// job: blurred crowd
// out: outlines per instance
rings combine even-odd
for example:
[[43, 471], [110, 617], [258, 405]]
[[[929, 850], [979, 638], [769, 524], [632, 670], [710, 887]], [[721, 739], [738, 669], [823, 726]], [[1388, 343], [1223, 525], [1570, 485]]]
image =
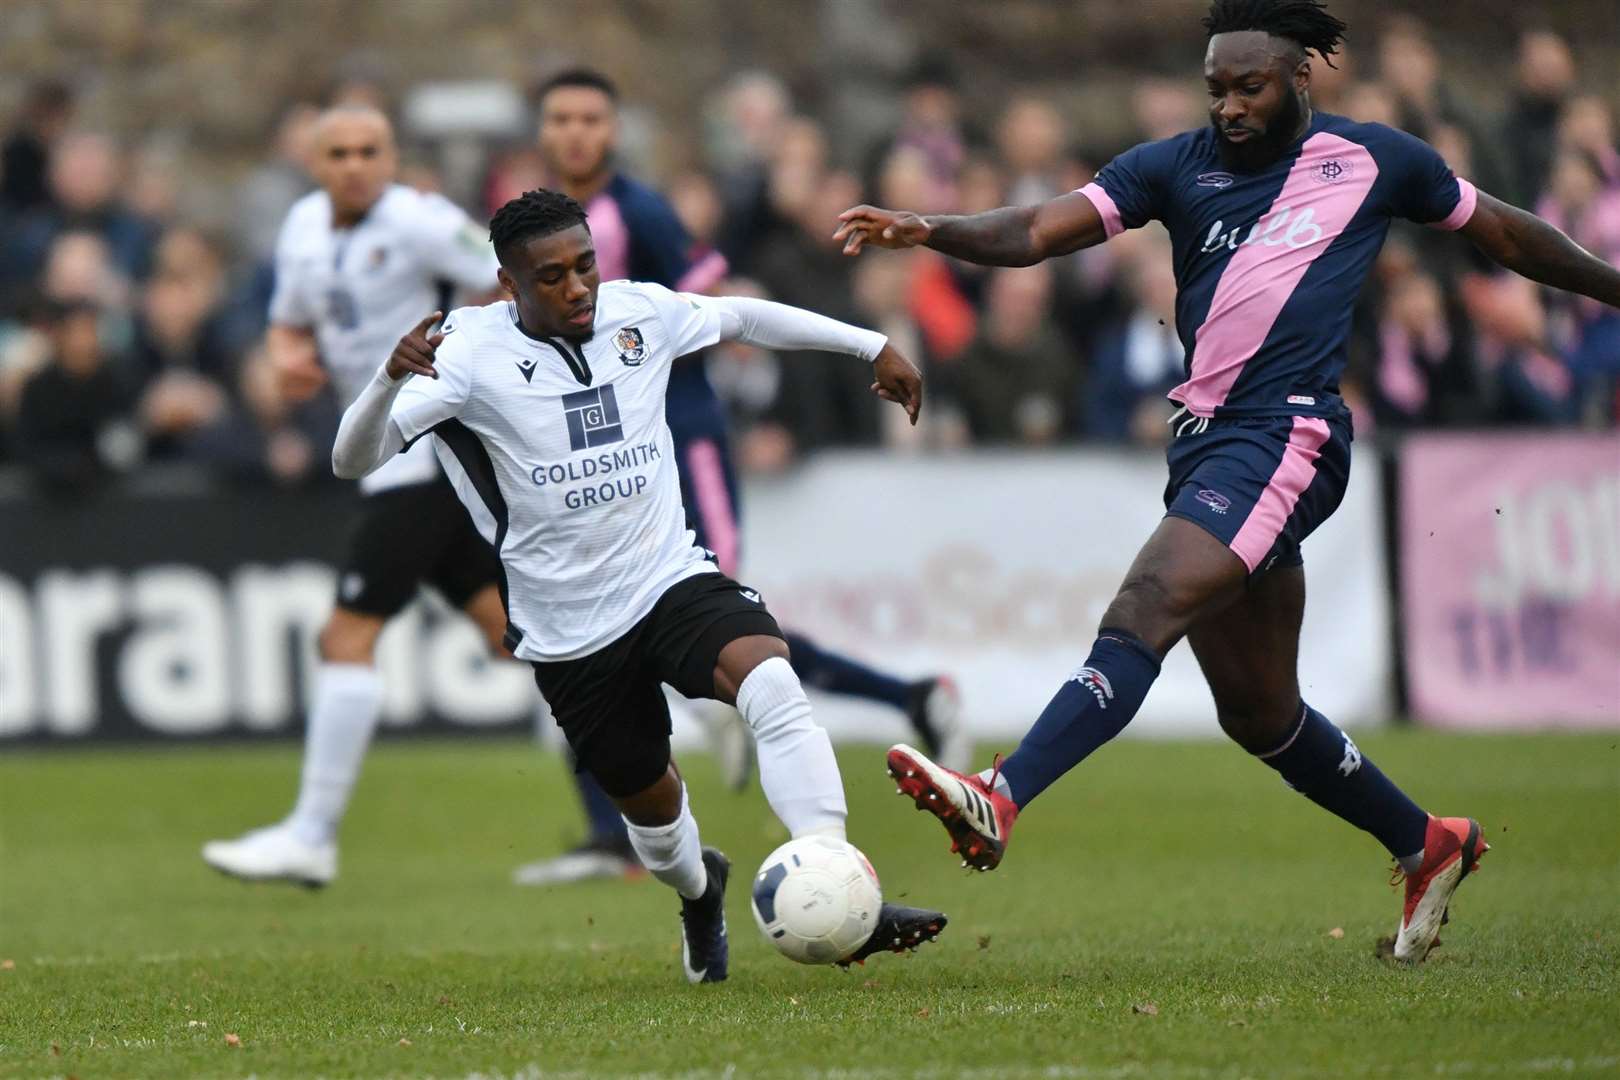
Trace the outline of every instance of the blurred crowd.
[[[820, 447], [860, 445], [1159, 444], [1167, 437], [1165, 391], [1182, 380], [1168, 237], [1155, 226], [1034, 268], [993, 270], [961, 264], [925, 250], [844, 258], [831, 238], [837, 213], [861, 201], [925, 212], [970, 212], [1038, 201], [1081, 186], [1123, 145], [1098, 145], [1052, 102], [1035, 95], [1006, 100], [980, 129], [981, 106], [941, 60], [923, 60], [896, 89], [901, 118], [887, 137], [866, 148], [844, 146], [768, 73], [743, 73], [713, 93], [692, 169], [644, 179], [665, 190], [697, 246], [724, 253], [732, 276], [716, 291], [770, 297], [884, 331], [924, 367], [931, 384], [924, 424], [909, 430], [838, 362], [722, 344], [706, 358], [711, 378], [736, 417], [739, 463], [749, 471], [778, 470]], [[306, 168], [317, 101], [287, 108], [264, 159], [238, 186], [231, 228], [211, 233], [186, 219], [179, 162], [160, 145], [124, 144], [80, 124], [71, 82], [37, 84], [6, 127], [0, 161], [0, 464], [18, 464], [49, 480], [49, 490], [78, 491], [147, 462], [194, 461], [237, 480], [289, 485], [322, 482], [339, 403], [323, 398], [293, 406], [283, 399], [262, 347], [276, 233], [287, 210], [311, 185]], [[1397, 223], [1357, 308], [1345, 389], [1360, 436], [1415, 428], [1525, 424], [1613, 427], [1620, 409], [1620, 314], [1495, 271], [1458, 237]], [[1503, 101], [1464, 101], [1448, 87], [1436, 48], [1421, 22], [1394, 19], [1362, 50], [1313, 66], [1315, 107], [1401, 127], [1433, 143], [1459, 175], [1550, 220], [1601, 257], [1620, 264], [1620, 161], [1613, 109], [1556, 34], [1525, 33]], [[1198, 78], [1144, 76], [1125, 95], [1140, 142], [1207, 123]], [[481, 189], [462, 194], [476, 218], [545, 177], [532, 142], [489, 143]], [[431, 152], [403, 129], [407, 184], [441, 187]], [[349, 87], [344, 94], [381, 97], [376, 87]]]

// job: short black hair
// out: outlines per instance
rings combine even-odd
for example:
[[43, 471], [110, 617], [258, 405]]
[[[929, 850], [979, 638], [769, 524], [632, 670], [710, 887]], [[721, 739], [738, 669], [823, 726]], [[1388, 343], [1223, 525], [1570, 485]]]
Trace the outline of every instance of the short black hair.
[[1207, 37], [1229, 32], [1258, 31], [1292, 41], [1303, 49], [1316, 52], [1332, 67], [1330, 56], [1336, 52], [1347, 31], [1347, 25], [1327, 11], [1322, 0], [1213, 0], [1209, 12], [1202, 21]]
[[567, 69], [557, 73], [542, 82], [537, 88], [532, 100], [537, 103], [542, 102], [554, 90], [566, 87], [582, 87], [595, 89], [605, 94], [615, 105], [620, 98], [616, 85], [605, 75], [594, 69], [580, 67]]
[[514, 244], [534, 237], [546, 235], [580, 225], [589, 228], [585, 210], [577, 201], [563, 193], [545, 189], [534, 189], [510, 200], [495, 213], [490, 222], [490, 239], [498, 257], [505, 261], [504, 257]]

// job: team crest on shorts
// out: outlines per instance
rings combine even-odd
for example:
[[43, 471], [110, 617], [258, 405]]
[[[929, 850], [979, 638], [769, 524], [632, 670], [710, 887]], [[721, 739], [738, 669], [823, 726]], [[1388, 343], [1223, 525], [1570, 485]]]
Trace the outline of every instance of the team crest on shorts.
[[613, 344], [617, 350], [622, 363], [630, 367], [640, 366], [646, 358], [646, 346], [640, 330], [634, 326], [620, 329], [613, 337]]
[[1197, 492], [1196, 499], [1210, 508], [1214, 513], [1224, 515], [1231, 506], [1231, 502], [1229, 498], [1213, 490], [1204, 489]]

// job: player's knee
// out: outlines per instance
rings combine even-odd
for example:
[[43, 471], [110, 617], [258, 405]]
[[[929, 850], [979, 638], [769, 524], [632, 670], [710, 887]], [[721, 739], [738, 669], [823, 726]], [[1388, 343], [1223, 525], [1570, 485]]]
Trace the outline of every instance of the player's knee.
[[787, 643], [775, 635], [757, 634], [734, 640], [722, 649], [717, 660], [714, 676], [716, 693], [720, 700], [734, 704], [741, 686], [760, 665], [772, 659], [790, 660]]
[[323, 627], [317, 639], [320, 658], [327, 663], [372, 663], [375, 643], [381, 627], [381, 621], [340, 611], [334, 613]]
[[673, 764], [669, 762], [659, 777], [650, 785], [629, 795], [612, 797], [625, 818], [633, 825], [650, 828], [662, 827], [672, 823], [679, 817], [682, 802], [683, 782]]
[[1128, 576], [1103, 618], [1103, 625], [1128, 631], [1155, 646], [1167, 639], [1172, 643], [1182, 635], [1198, 613], [1202, 598], [1197, 590], [1158, 570], [1150, 570]]

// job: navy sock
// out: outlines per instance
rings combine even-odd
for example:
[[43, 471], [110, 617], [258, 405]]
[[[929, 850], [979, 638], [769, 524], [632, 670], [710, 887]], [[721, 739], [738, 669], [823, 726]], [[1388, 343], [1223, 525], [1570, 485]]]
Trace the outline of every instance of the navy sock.
[[1373, 835], [1398, 859], [1420, 851], [1424, 846], [1428, 815], [1362, 754], [1347, 734], [1311, 707], [1303, 704], [1300, 720], [1290, 735], [1275, 749], [1255, 755], [1280, 773], [1290, 786], [1325, 809]]
[[1161, 659], [1153, 649], [1130, 633], [1103, 628], [1084, 665], [1069, 677], [1001, 768], [1013, 798], [1021, 808], [1111, 738], [1120, 733], [1137, 712], [1160, 671]]
[[592, 839], [608, 840], [628, 838], [627, 827], [617, 807], [609, 796], [589, 773], [575, 770], [572, 775], [589, 823]]
[[791, 666], [804, 686], [838, 694], [857, 697], [888, 704], [902, 710], [907, 708], [912, 683], [877, 671], [846, 657], [826, 651], [800, 635], [785, 632], [784, 636], [789, 646]]

